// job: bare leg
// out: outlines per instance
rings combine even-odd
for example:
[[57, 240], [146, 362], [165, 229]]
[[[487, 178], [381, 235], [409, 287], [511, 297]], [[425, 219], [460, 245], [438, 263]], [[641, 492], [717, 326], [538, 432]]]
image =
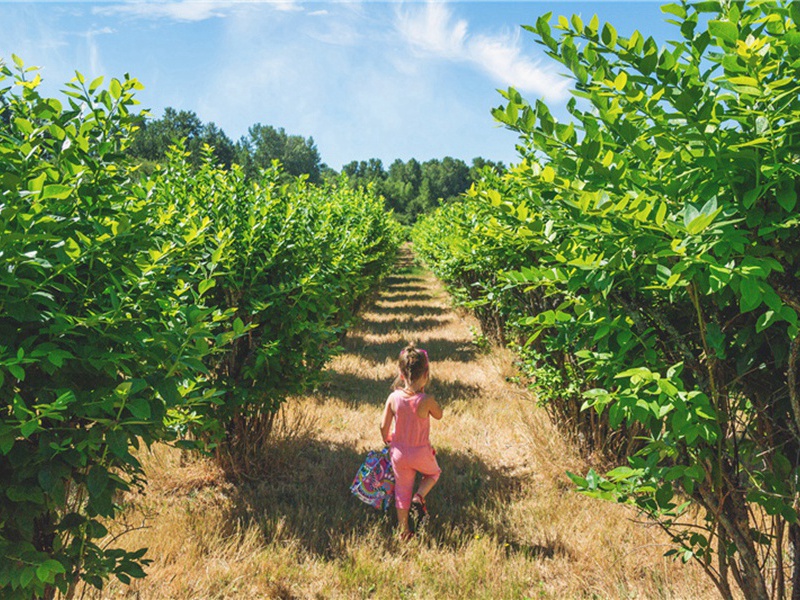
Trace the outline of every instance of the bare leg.
[[409, 509], [402, 509], [398, 507], [396, 509], [398, 521], [398, 532], [401, 537], [410, 535], [409, 524]]
[[416, 493], [424, 499], [437, 482], [438, 478], [430, 476], [424, 476]]

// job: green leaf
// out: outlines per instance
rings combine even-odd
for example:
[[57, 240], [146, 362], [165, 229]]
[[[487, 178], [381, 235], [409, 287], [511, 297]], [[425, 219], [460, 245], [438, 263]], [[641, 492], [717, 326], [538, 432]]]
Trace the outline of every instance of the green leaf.
[[763, 190], [759, 187], [746, 191], [743, 197], [743, 203], [744, 207], [748, 209], [752, 207], [758, 199], [762, 191]]
[[797, 29], [800, 29], [800, 3], [795, 0], [789, 4], [789, 9], [790, 15]]
[[751, 277], [742, 279], [740, 285], [740, 308], [743, 313], [748, 312], [756, 308], [762, 303], [763, 297], [763, 292], [760, 284], [757, 279]]
[[121, 458], [125, 458], [129, 456], [128, 447], [128, 439], [124, 431], [120, 430], [108, 430], [105, 436], [107, 445], [113, 454]]
[[616, 45], [617, 37], [617, 33], [613, 26], [612, 27], [609, 23], [605, 23], [602, 29], [601, 36], [602, 42], [612, 49]]
[[103, 76], [99, 76], [92, 81], [89, 86], [88, 90], [91, 94], [92, 93], [103, 84], [104, 78]]
[[640, 472], [626, 466], [621, 466], [611, 470], [606, 474], [606, 478], [612, 481], [617, 482], [625, 480], [637, 475], [639, 475]]
[[776, 194], [776, 199], [779, 205], [788, 212], [792, 212], [797, 202], [797, 197], [793, 181], [790, 180], [779, 188]]
[[73, 189], [71, 186], [59, 184], [50, 184], [44, 186], [40, 199], [65, 199], [72, 193]]
[[12, 375], [19, 381], [25, 381], [25, 372], [23, 368], [16, 364], [8, 365], [7, 364], [7, 368]]
[[80, 256], [81, 252], [80, 246], [78, 244], [75, 240], [71, 238], [66, 238], [64, 245], [64, 250], [68, 257], [74, 260]]
[[657, 503], [659, 507], [663, 509], [668, 507], [674, 495], [674, 493], [672, 485], [668, 483], [660, 486], [655, 494], [655, 498]]
[[198, 290], [201, 295], [205, 293], [209, 289], [213, 288], [216, 284], [215, 280], [212, 278], [206, 279], [200, 282], [198, 286]]
[[66, 570], [60, 562], [52, 559], [48, 559], [37, 567], [36, 571], [36, 575], [39, 580], [44, 583], [54, 583], [56, 574], [65, 574]]
[[38, 421], [34, 419], [24, 423], [20, 428], [20, 432], [24, 438], [28, 439], [39, 427]]
[[21, 572], [19, 576], [19, 580], [20, 584], [23, 589], [28, 587], [36, 575], [36, 570], [32, 567], [25, 567]]
[[661, 202], [658, 209], [655, 220], [658, 226], [662, 226], [664, 222], [667, 212], [667, 203]]
[[726, 20], [710, 20], [708, 24], [708, 30], [711, 35], [724, 41], [730, 44], [734, 44], [738, 40], [739, 32], [736, 24]]
[[575, 485], [580, 488], [584, 489], [588, 487], [588, 483], [586, 479], [568, 471], [567, 470], [566, 474]]
[[151, 408], [149, 402], [143, 398], [135, 398], [128, 401], [126, 405], [128, 409], [137, 419], [144, 420], [149, 420], [151, 417]]
[[618, 91], [622, 91], [627, 83], [628, 77], [627, 73], [624, 71], [620, 71], [616, 77], [614, 81], [614, 86]]
[[27, 136], [32, 134], [34, 129], [32, 123], [27, 119], [19, 117], [14, 119], [14, 123], [18, 130]]
[[685, 19], [687, 14], [685, 8], [681, 5], [672, 3], [674, 4], [668, 4], [661, 6], [661, 12], [672, 14], [682, 19]]
[[760, 316], [756, 324], [756, 332], [759, 333], [766, 329], [779, 320], [779, 315], [772, 310], [768, 310]]
[[107, 487], [110, 479], [107, 470], [99, 465], [94, 465], [90, 470], [88, 474], [86, 484], [90, 495], [97, 497], [103, 494]]
[[122, 92], [122, 88], [120, 83], [118, 79], [112, 77], [109, 87], [109, 91], [111, 95], [114, 100], [118, 100], [121, 96]]
[[703, 481], [705, 477], [705, 473], [700, 465], [695, 464], [685, 469], [685, 475], [689, 477], [693, 480], [699, 482]]

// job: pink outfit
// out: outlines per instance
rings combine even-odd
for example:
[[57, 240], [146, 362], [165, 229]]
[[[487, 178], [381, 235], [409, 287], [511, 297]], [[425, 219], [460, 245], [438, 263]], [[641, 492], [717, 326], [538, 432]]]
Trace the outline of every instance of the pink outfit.
[[416, 413], [419, 404], [425, 397], [425, 393], [419, 393], [409, 397], [404, 390], [395, 390], [390, 396], [394, 413], [394, 430], [391, 437], [390, 450], [392, 465], [395, 476], [395, 499], [397, 507], [401, 509], [410, 508], [414, 482], [416, 472], [438, 479], [441, 472], [435, 457], [435, 453], [429, 442], [430, 417], [419, 418]]

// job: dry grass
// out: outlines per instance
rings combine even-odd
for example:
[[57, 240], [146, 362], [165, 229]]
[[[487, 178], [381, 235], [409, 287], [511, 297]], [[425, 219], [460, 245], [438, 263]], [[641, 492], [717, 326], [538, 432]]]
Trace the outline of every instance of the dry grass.
[[[344, 352], [330, 365], [328, 383], [315, 395], [289, 401], [271, 446], [264, 449], [267, 474], [263, 480], [233, 484], [209, 461], [185, 456], [162, 446], [144, 457], [150, 483], [145, 493], [129, 496], [124, 526], [132, 529], [117, 541], [131, 548], [147, 546], [152, 563], [148, 577], [127, 587], [114, 581], [101, 593], [87, 591], [86, 598], [196, 599], [215, 598], [489, 598], [711, 598], [717, 596], [698, 568], [663, 559], [667, 540], [657, 529], [633, 522], [634, 514], [622, 507], [590, 500], [574, 493], [564, 471], [585, 471], [585, 464], [556, 431], [528, 393], [506, 382], [513, 374], [511, 357], [501, 349], [482, 354], [472, 342], [470, 318], [452, 311], [440, 286], [429, 274], [406, 265], [388, 284], [360, 326], [346, 338]], [[399, 544], [392, 535], [393, 519], [356, 502], [347, 490], [366, 450], [380, 446], [379, 416], [395, 372], [398, 350], [413, 339], [430, 351], [434, 381], [431, 388], [445, 408], [445, 419], [432, 425], [432, 437], [444, 475], [428, 499], [433, 518], [425, 531], [409, 544]]]

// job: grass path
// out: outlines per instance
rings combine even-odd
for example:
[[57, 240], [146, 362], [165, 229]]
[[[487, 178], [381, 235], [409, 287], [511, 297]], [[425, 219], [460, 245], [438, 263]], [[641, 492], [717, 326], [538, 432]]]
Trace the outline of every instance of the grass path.
[[[153, 559], [148, 578], [129, 587], [114, 583], [95, 597], [168, 598], [488, 598], [714, 598], [714, 591], [696, 567], [676, 564], [663, 558], [665, 539], [655, 528], [631, 521], [635, 514], [622, 508], [575, 495], [564, 471], [585, 471], [586, 466], [552, 426], [529, 393], [506, 381], [514, 375], [511, 356], [500, 348], [484, 353], [473, 343], [473, 320], [451, 309], [447, 295], [430, 273], [412, 266], [408, 254], [356, 328], [344, 340], [344, 352], [331, 363], [326, 384], [317, 394], [289, 401], [267, 453], [264, 477], [235, 486], [208, 460], [182, 460], [180, 453], [162, 447], [146, 457], [149, 482], [147, 493], [128, 497], [127, 525], [138, 528], [119, 539], [132, 548], [148, 546]], [[356, 502], [347, 489], [367, 449], [380, 448], [379, 416], [396, 371], [396, 356], [406, 343], [413, 340], [429, 351], [433, 381], [429, 389], [445, 409], [444, 419], [433, 423], [431, 436], [443, 474], [427, 501], [433, 518], [426, 529], [410, 543], [401, 544], [392, 536], [393, 519]]]

